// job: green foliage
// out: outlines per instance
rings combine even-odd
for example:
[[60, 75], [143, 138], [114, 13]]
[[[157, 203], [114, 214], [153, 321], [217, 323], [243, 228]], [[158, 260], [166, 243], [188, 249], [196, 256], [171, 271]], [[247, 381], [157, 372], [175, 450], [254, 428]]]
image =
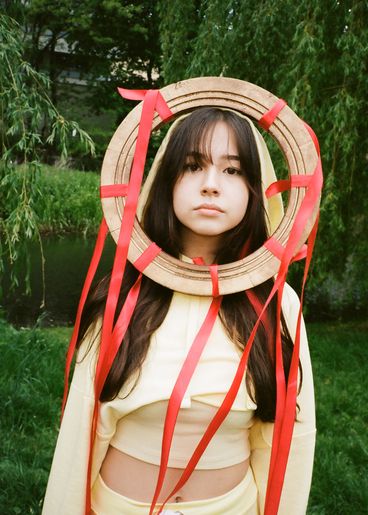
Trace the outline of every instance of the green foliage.
[[0, 320], [0, 351], [2, 356], [0, 386], [2, 405], [2, 415], [0, 419], [1, 450], [0, 479], [0, 501], [2, 513], [11, 514], [40, 514], [46, 484], [58, 427], [63, 379], [63, 366], [65, 351], [65, 343], [70, 333], [70, 329], [37, 329], [17, 331]]
[[84, 128], [93, 140], [95, 147], [95, 151], [94, 155], [86, 154], [82, 144], [75, 138], [71, 141], [68, 158], [66, 163], [67, 167], [80, 170], [100, 171], [103, 158], [112, 135], [121, 120], [122, 113], [132, 107], [132, 103], [128, 101], [124, 101], [117, 92], [110, 91], [115, 94], [115, 102], [111, 104], [110, 108], [99, 112], [93, 110], [89, 107], [90, 101], [90, 94], [85, 85], [65, 83], [58, 85], [59, 96], [58, 99], [58, 109], [63, 113], [66, 118], [70, 118], [76, 120], [80, 126]]
[[0, 60], [2, 64], [0, 68], [1, 102], [1, 151], [2, 157], [6, 164], [15, 160], [23, 162], [35, 161], [41, 157], [46, 144], [55, 145], [62, 158], [66, 158], [70, 139], [76, 137], [84, 146], [86, 151], [93, 151], [93, 143], [87, 134], [75, 122], [66, 120], [57, 110], [50, 100], [48, 93], [50, 83], [46, 76], [33, 69], [23, 56], [24, 52], [21, 42], [21, 32], [15, 21], [1, 14], [0, 19]]
[[310, 324], [308, 333], [315, 381], [315, 389], [317, 416], [317, 440], [312, 488], [308, 511], [309, 515], [352, 514], [363, 515], [368, 505], [368, 486], [366, 470], [367, 464], [367, 447], [368, 443], [366, 427], [368, 422], [367, 390], [364, 386], [366, 381], [366, 371], [362, 365], [367, 359], [367, 324]]
[[[242, 79], [259, 85], [288, 101], [289, 105], [315, 130], [320, 141], [325, 180], [321, 209], [320, 227], [314, 258], [314, 265], [308, 289], [314, 304], [322, 306], [323, 311], [337, 314], [349, 306], [351, 314], [355, 308], [368, 310], [368, 277], [366, 263], [368, 244], [366, 235], [368, 204], [368, 121], [365, 98], [368, 87], [368, 3], [361, 0], [338, 1], [334, 0], [292, 2], [288, 0], [275, 1], [208, 0], [200, 3], [200, 11], [193, 3], [188, 3], [186, 18], [196, 17], [196, 37], [180, 46], [187, 51], [180, 67], [168, 57], [174, 52], [179, 55], [180, 38], [168, 35], [169, 30], [180, 25], [179, 20], [171, 21], [168, 11], [161, 11], [162, 41], [165, 79], [173, 81], [192, 76], [222, 75]], [[293, 281], [300, 276], [300, 272], [294, 272]]]
[[[193, 47], [193, 58], [189, 59], [189, 66], [187, 71], [188, 77], [205, 76], [217, 76], [226, 74], [228, 50], [224, 36], [227, 33], [232, 33], [233, 20], [234, 14], [227, 4], [219, 0], [203, 2], [203, 10], [200, 22], [198, 25], [198, 31], [197, 36], [192, 43]], [[222, 45], [217, 44], [222, 39]], [[200, 54], [201, 58], [197, 58]]]
[[181, 80], [188, 77], [188, 69], [190, 65], [194, 48], [194, 44], [198, 32], [201, 16], [199, 5], [201, 2], [190, 0], [184, 2], [180, 0], [160, 0], [159, 4], [160, 24], [160, 38], [162, 57], [162, 74], [164, 79], [167, 84]]
[[84, 6], [79, 6], [82, 24], [74, 24], [67, 39], [74, 48], [75, 55], [81, 62], [90, 86], [94, 85], [90, 102], [95, 109], [110, 109], [113, 105], [121, 115], [126, 113], [131, 108], [124, 109], [121, 99], [116, 96], [116, 87], [123, 85], [129, 88], [141, 88], [154, 87], [157, 82], [159, 74], [159, 57], [160, 53], [157, 20], [156, 3], [149, 0], [142, 0], [138, 2], [133, 2], [117, 0], [84, 0]]
[[[49, 82], [47, 78], [36, 71], [24, 60], [20, 29], [13, 19], [0, 14], [0, 55], [1, 141], [0, 151], [2, 158], [0, 166], [0, 272], [2, 272], [4, 259], [9, 259], [13, 265], [21, 259], [28, 272], [29, 266], [25, 244], [32, 239], [39, 239], [41, 255], [42, 246], [35, 203], [38, 194], [36, 180], [40, 166], [39, 161], [46, 146], [52, 146], [60, 155], [62, 161], [67, 158], [70, 141], [78, 139], [86, 152], [94, 153], [94, 145], [87, 133], [81, 129], [75, 122], [66, 120], [58, 111], [49, 98], [48, 91]], [[23, 163], [23, 172], [21, 179], [16, 173], [16, 164]], [[17, 268], [13, 267], [12, 275], [13, 286], [18, 283]], [[29, 272], [26, 277], [26, 289], [29, 289]], [[13, 208], [6, 212], [4, 207], [9, 205]]]
[[127, 87], [151, 87], [157, 82], [160, 56], [156, 7], [156, 3], [151, 0], [142, 0], [135, 2], [116, 0], [60, 0], [52, 2], [52, 9], [48, 0], [29, 0], [25, 2], [14, 2], [17, 7], [10, 7], [9, 11], [14, 14], [22, 25], [27, 35], [27, 53], [32, 64], [38, 69], [44, 70], [52, 81], [51, 99], [59, 105], [61, 94], [61, 83], [67, 70], [79, 71], [81, 80], [86, 80], [88, 84], [85, 102], [93, 106], [95, 110], [108, 109], [115, 105], [118, 110], [122, 111], [116, 95], [116, 86], [123, 84]]
[[[38, 228], [41, 234], [53, 233], [58, 234], [77, 232], [87, 235], [95, 234], [101, 221], [102, 214], [101, 203], [99, 199], [99, 175], [91, 172], [79, 172], [74, 170], [57, 168], [44, 165], [35, 172], [33, 200], [34, 213], [38, 223]], [[4, 216], [8, 218], [15, 209], [18, 200], [14, 195], [10, 195], [3, 206]], [[29, 173], [25, 167], [21, 166], [14, 171], [11, 184], [17, 188], [22, 183], [24, 174]]]
[[[49, 235], [61, 235], [75, 233], [88, 237], [96, 236], [102, 217], [101, 203], [99, 197], [99, 175], [91, 172], [80, 172], [73, 170], [56, 168], [44, 165], [37, 169], [32, 183], [33, 191], [32, 197], [33, 215], [37, 222], [37, 229], [42, 252], [40, 261], [37, 255], [36, 263], [33, 257], [38, 245], [32, 244], [27, 239], [26, 252], [24, 258], [15, 259], [11, 267], [5, 265], [9, 263], [9, 255], [4, 256], [4, 270], [10, 270], [14, 291], [12, 298], [16, 298], [17, 293], [22, 294], [26, 293], [25, 288], [29, 280], [29, 291], [34, 288], [38, 290], [34, 277], [42, 275], [42, 290], [37, 301], [41, 303], [41, 312], [45, 305], [45, 294], [51, 293], [46, 291], [47, 281], [47, 267], [46, 258], [47, 252], [44, 248], [47, 244]], [[24, 177], [30, 171], [24, 166], [18, 166], [13, 172], [11, 179], [11, 191], [17, 191], [23, 183]], [[15, 194], [9, 194], [2, 206], [2, 215], [4, 219], [9, 219], [16, 210], [18, 199]], [[38, 267], [41, 260], [41, 267], [41, 272], [33, 271], [30, 267]], [[8, 280], [1, 281], [4, 287], [6, 297]], [[63, 256], [58, 256], [59, 261]], [[21, 219], [18, 223], [24, 223]]]

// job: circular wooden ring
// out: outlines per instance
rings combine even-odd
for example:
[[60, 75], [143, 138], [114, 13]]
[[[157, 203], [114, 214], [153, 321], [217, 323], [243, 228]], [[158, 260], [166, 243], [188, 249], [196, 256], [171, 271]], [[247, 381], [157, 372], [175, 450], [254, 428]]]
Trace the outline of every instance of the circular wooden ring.
[[[205, 77], [185, 80], [165, 87], [160, 90], [162, 95], [175, 116], [202, 106], [216, 106], [236, 110], [258, 121], [264, 113], [270, 110], [278, 99], [271, 93], [251, 83], [236, 79], [220, 77]], [[277, 142], [286, 159], [289, 171], [298, 175], [308, 175], [313, 173], [318, 161], [318, 155], [314, 144], [302, 120], [286, 105], [281, 111], [270, 128], [269, 132]], [[162, 251], [147, 267], [144, 272], [149, 278], [171, 289], [184, 293], [210, 296], [212, 292], [212, 282], [208, 266], [195, 265], [176, 259]], [[103, 161], [101, 177], [101, 185], [128, 183], [142, 109], [142, 101], [128, 115], [118, 127], [109, 144]], [[246, 258], [218, 267], [219, 286], [220, 294], [229, 294], [251, 288], [267, 280], [276, 274], [281, 263], [267, 248], [263, 246]], [[295, 217], [305, 194], [304, 188], [291, 188], [287, 208], [281, 223], [272, 235], [285, 247]], [[125, 203], [125, 199], [121, 197], [102, 198], [103, 212], [111, 234], [117, 243]], [[151, 243], [136, 218], [129, 248], [128, 259], [133, 263]], [[306, 240], [312, 228], [318, 212], [317, 204], [313, 214], [304, 230], [297, 252]], [[156, 112], [153, 122], [153, 131], [162, 125], [162, 121]]]

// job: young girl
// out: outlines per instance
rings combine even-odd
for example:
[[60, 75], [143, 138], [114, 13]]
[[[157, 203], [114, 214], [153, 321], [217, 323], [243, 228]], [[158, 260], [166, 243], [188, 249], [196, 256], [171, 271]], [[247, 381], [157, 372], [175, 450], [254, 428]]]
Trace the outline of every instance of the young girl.
[[[147, 235], [167, 253], [184, 261], [207, 265], [233, 262], [258, 249], [279, 224], [282, 216], [281, 199], [266, 201], [263, 190], [276, 179], [264, 140], [248, 118], [230, 110], [206, 107], [178, 119], [168, 133], [155, 160], [141, 195], [141, 223]], [[127, 333], [114, 361], [100, 396], [98, 422], [92, 457], [91, 482], [92, 513], [99, 515], [141, 515], [149, 513], [158, 478], [164, 422], [169, 399], [179, 373], [212, 301], [211, 297], [189, 295], [172, 291], [143, 276], [139, 298]], [[276, 389], [274, 343], [276, 328], [276, 299], [269, 305], [252, 347], [244, 380], [228, 415], [213, 437], [190, 477], [165, 506], [163, 513], [181, 513], [185, 515], [250, 515], [263, 513], [266, 493], [276, 405]], [[229, 389], [247, 340], [258, 317], [252, 297], [264, 304], [274, 283], [271, 279], [252, 289], [253, 297], [242, 292], [224, 295], [216, 321], [181, 404], [169, 456], [168, 466], [156, 511], [174, 488], [198, 443]], [[43, 509], [45, 515], [84, 515], [91, 425], [94, 404], [93, 381], [109, 280], [107, 276], [94, 289], [85, 307], [79, 334], [79, 349], [73, 378], [54, 457]], [[302, 324], [296, 421], [278, 514], [305, 514], [311, 481], [315, 436], [313, 381], [306, 335]], [[289, 371], [299, 305], [295, 292], [286, 284], [282, 300], [282, 340], [285, 378]], [[118, 313], [139, 272], [127, 263], [118, 305]]]

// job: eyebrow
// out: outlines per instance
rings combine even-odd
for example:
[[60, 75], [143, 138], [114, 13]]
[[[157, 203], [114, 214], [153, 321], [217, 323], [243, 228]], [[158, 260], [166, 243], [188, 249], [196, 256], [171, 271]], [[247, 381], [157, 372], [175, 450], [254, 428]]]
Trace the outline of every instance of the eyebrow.
[[[221, 155], [220, 158], [221, 159], [233, 160], [241, 162], [240, 161], [240, 157], [237, 155]], [[193, 151], [194, 152], [189, 152], [187, 155], [187, 157], [194, 157], [202, 159], [206, 157], [201, 153]]]

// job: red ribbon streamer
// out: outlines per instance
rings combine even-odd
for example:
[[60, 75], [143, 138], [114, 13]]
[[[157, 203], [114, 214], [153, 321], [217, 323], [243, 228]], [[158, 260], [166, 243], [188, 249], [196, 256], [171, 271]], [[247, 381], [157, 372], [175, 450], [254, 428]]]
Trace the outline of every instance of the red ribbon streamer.
[[287, 105], [286, 101], [280, 98], [276, 102], [273, 107], [262, 116], [258, 122], [261, 127], [265, 130], [268, 131], [270, 127], [274, 122], [280, 111]]
[[[173, 114], [163, 97], [160, 91], [156, 90], [158, 95], [157, 98], [156, 109], [162, 120], [166, 121], [171, 118]], [[117, 88], [120, 95], [124, 98], [131, 100], [144, 100], [148, 92], [154, 90], [131, 90], [119, 87]]]
[[217, 264], [213, 264], [211, 265], [210, 266], [210, 271], [212, 282], [212, 295], [215, 299], [219, 296], [219, 292], [218, 273], [218, 266]]
[[244, 291], [258, 318], [260, 318], [262, 324], [265, 330], [267, 336], [267, 340], [269, 349], [269, 353], [272, 359], [274, 358], [273, 339], [274, 335], [271, 331], [271, 327], [267, 311], [262, 314], [261, 315], [263, 306], [261, 302], [258, 297], [252, 289], [249, 289]]
[[91, 428], [90, 446], [86, 493], [86, 514], [90, 514], [91, 506], [91, 481], [92, 451], [94, 443], [98, 416], [98, 401], [105, 381], [119, 347], [123, 339], [132, 316], [139, 294], [141, 282], [141, 274], [130, 291], [119, 316], [115, 327], [113, 326], [117, 304], [127, 259], [128, 250], [134, 223], [139, 194], [144, 172], [144, 168], [155, 108], [164, 119], [172, 115], [171, 111], [158, 90], [150, 90], [143, 92], [132, 91], [119, 88], [119, 93], [127, 98], [138, 99], [143, 99], [142, 111], [141, 116], [130, 178], [126, 194], [126, 199], [118, 241], [112, 271], [103, 320], [101, 341], [95, 376], [95, 403]]
[[81, 318], [84, 306], [101, 257], [106, 237], [108, 232], [108, 228], [105, 220], [103, 217], [99, 230], [94, 250], [83, 287], [77, 311], [76, 319], [72, 335], [67, 352], [65, 369], [64, 384], [64, 389], [61, 412], [61, 419], [62, 419], [65, 407], [68, 392], [70, 368], [76, 346], [77, 339], [79, 332]]
[[106, 198], [122, 196], [124, 197], [127, 195], [128, 191], [128, 184], [113, 184], [111, 185], [106, 185], [100, 186], [100, 197], [102, 198]]
[[289, 179], [284, 180], [280, 180], [273, 183], [266, 189], [265, 194], [266, 197], [269, 198], [277, 194], [285, 191], [291, 188], [302, 187], [308, 187], [311, 181], [312, 175], [291, 175]]
[[[285, 249], [279, 241], [272, 236], [264, 243], [264, 247], [265, 247], [273, 253], [275, 257], [277, 257], [281, 261]], [[292, 259], [292, 262], [294, 262], [305, 258], [307, 254], [307, 245], [303, 244], [302, 248], [298, 251]]]
[[141, 255], [134, 263], [134, 267], [141, 272], [143, 272], [146, 267], [150, 264], [161, 251], [161, 248], [157, 246], [153, 241], [145, 250]]
[[[150, 515], [153, 513], [156, 504], [164, 482], [174, 432], [177, 418], [184, 395], [206, 344], [210, 335], [221, 305], [222, 299], [219, 295], [218, 284], [218, 265], [210, 265], [210, 270], [214, 295], [213, 299], [204, 321], [197, 334], [186, 358], [183, 364], [169, 400], [166, 415], [163, 433], [160, 468], [154, 496], [150, 508]], [[193, 262], [200, 264], [205, 264], [202, 257], [197, 258], [193, 258]], [[164, 506], [161, 506], [159, 512], [161, 512]]]
[[[196, 336], [185, 360], [175, 384], [171, 395], [168, 404], [164, 426], [160, 467], [159, 474], [155, 491], [151, 505], [149, 515], [152, 515], [164, 482], [174, 430], [181, 403], [196, 367], [217, 317], [221, 305], [222, 297], [218, 297], [213, 299], [208, 312], [203, 323]], [[163, 507], [161, 506], [160, 513]]]
[[260, 316], [254, 326], [246, 346], [233, 381], [221, 405], [208, 427], [184, 470], [182, 475], [172, 491], [168, 496], [160, 509], [160, 513], [164, 506], [168, 501], [185, 483], [189, 478], [203, 453], [217, 430], [229, 412], [238, 392], [240, 385], [242, 381], [250, 351], [261, 319], [271, 299], [277, 290], [279, 281], [276, 280], [270, 295], [262, 309]]
[[193, 263], [199, 265], [205, 265], [205, 263], [202, 257], [194, 257], [196, 258], [192, 258]]
[[[277, 514], [290, 446], [296, 412], [297, 378], [299, 358], [301, 313], [302, 313], [302, 302], [304, 298], [304, 289], [315, 241], [318, 224], [318, 218], [308, 239], [307, 253], [304, 273], [301, 294], [301, 300], [297, 323], [296, 333], [285, 402], [285, 409], [276, 412], [276, 416], [272, 446], [270, 469], [269, 473], [265, 509], [265, 515], [273, 515]], [[312, 178], [294, 222], [281, 263], [279, 274], [286, 276], [288, 266], [292, 258], [292, 254], [300, 238], [308, 218], [312, 215], [315, 204], [318, 202], [323, 181], [322, 168], [317, 138], [311, 128], [306, 123], [305, 125], [313, 140], [318, 154], [318, 161]], [[278, 315], [282, 308], [278, 302]]]

